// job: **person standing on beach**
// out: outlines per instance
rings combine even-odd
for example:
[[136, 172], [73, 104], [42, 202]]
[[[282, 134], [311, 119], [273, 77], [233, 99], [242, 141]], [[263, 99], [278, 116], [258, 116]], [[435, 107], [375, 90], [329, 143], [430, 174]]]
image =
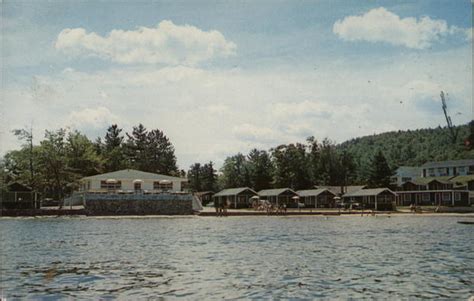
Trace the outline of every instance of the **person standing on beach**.
[[216, 216], [219, 216], [219, 210], [220, 212], [219, 205], [219, 198], [218, 198], [214, 201], [214, 205], [216, 212]]

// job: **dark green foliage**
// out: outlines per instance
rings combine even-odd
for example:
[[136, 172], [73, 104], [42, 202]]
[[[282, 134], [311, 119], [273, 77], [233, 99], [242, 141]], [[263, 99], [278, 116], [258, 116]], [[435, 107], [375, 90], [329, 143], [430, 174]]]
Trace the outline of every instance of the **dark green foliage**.
[[29, 183], [28, 184], [30, 187], [35, 188], [36, 184], [35, 177], [35, 172], [34, 157], [35, 155], [33, 149], [34, 149], [33, 140], [33, 131], [31, 127], [29, 131], [25, 129], [16, 129], [12, 131], [15, 136], [20, 140], [24, 141], [25, 143], [23, 146], [23, 148], [28, 150], [29, 178], [25, 183]]
[[176, 159], [173, 146], [169, 140], [162, 131], [156, 129], [148, 132], [146, 128], [141, 123], [139, 125], [133, 128], [132, 134], [127, 134], [128, 139], [124, 146], [124, 154], [127, 159], [128, 165], [131, 168], [143, 171], [158, 173], [168, 175], [176, 175], [179, 173], [176, 163]]
[[297, 144], [281, 145], [272, 150], [272, 155], [274, 166], [274, 177], [275, 187], [287, 187], [298, 190], [311, 186], [311, 181], [309, 176], [308, 161], [308, 155], [306, 152], [306, 146], [298, 142]]
[[125, 150], [126, 156], [129, 162], [129, 165], [135, 169], [142, 170], [144, 171], [148, 169], [148, 157], [149, 153], [147, 151], [147, 129], [141, 124], [137, 125], [139, 126], [134, 127], [131, 134], [128, 133], [126, 134], [128, 138], [125, 146]]
[[174, 148], [169, 140], [162, 131], [156, 129], [151, 131], [147, 135], [146, 140], [147, 142], [145, 150], [146, 153], [147, 163], [141, 170], [170, 175], [175, 175], [179, 172], [176, 163], [176, 158], [174, 152]]
[[379, 149], [382, 151], [391, 169], [395, 169], [400, 166], [419, 166], [429, 161], [436, 161], [466, 159], [470, 159], [474, 158], [474, 149], [469, 149], [465, 145], [465, 140], [470, 138], [470, 129], [468, 125], [457, 126], [459, 132], [457, 142], [453, 145], [450, 140], [449, 129], [440, 127], [432, 129], [425, 129], [402, 131], [390, 132], [352, 139], [340, 144], [336, 148], [340, 150], [344, 149], [353, 156], [356, 167], [356, 177], [354, 181], [357, 183], [363, 183], [368, 177], [367, 170], [368, 172], [372, 159]]
[[201, 165], [200, 163], [196, 163], [191, 166], [188, 172], [188, 176], [189, 184], [190, 189], [195, 192], [202, 191], [215, 191], [218, 189], [217, 184], [217, 176], [216, 171], [214, 168], [212, 160], [211, 162]]
[[212, 160], [211, 162], [204, 164], [201, 168], [201, 185], [202, 191], [216, 191], [217, 189], [217, 176], [216, 171], [214, 167]]
[[369, 187], [373, 188], [382, 187], [390, 187], [391, 178], [394, 173], [392, 169], [389, 166], [383, 153], [379, 150], [376, 154], [371, 163], [369, 171], [369, 175], [367, 179], [367, 183]]
[[273, 179], [273, 165], [270, 156], [266, 151], [262, 150], [252, 149], [247, 157], [248, 159], [248, 166], [250, 177], [250, 185], [257, 191], [264, 189], [271, 188]]
[[473, 150], [474, 148], [474, 120], [472, 120], [469, 124], [469, 134], [467, 138], [466, 138], [464, 142], [466, 149], [471, 150]]
[[104, 171], [109, 172], [118, 170], [126, 168], [128, 164], [127, 164], [123, 142], [124, 137], [121, 135], [122, 129], [115, 124], [112, 124], [108, 129], [104, 139], [104, 144], [102, 144], [99, 137], [96, 143], [99, 154], [102, 154], [105, 160], [105, 166]]
[[225, 159], [223, 166], [221, 169], [223, 175], [220, 180], [221, 180], [221, 188], [243, 187], [247, 187], [251, 186], [250, 177], [250, 173], [248, 163], [245, 156], [240, 153], [236, 155]]
[[203, 191], [202, 186], [201, 163], [196, 163], [192, 165], [191, 165], [189, 170], [188, 171], [187, 175], [188, 175], [189, 186], [190, 190], [194, 192]]

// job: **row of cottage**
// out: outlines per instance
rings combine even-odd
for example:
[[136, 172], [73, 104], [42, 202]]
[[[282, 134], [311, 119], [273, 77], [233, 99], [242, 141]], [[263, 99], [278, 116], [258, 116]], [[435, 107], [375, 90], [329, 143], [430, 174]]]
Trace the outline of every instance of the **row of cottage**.
[[317, 186], [313, 189], [295, 191], [289, 188], [271, 189], [262, 190], [257, 192], [248, 187], [225, 189], [215, 194], [211, 192], [200, 192], [199, 196], [204, 202], [212, 200], [221, 204], [225, 202], [229, 203], [232, 208], [240, 208], [249, 207], [254, 199], [267, 200], [276, 205], [285, 204], [290, 207], [297, 207], [303, 205], [307, 208], [333, 208], [339, 205], [346, 204], [358, 203], [365, 208], [379, 210], [391, 210], [396, 206], [423, 205], [468, 206], [474, 203], [470, 195], [474, 189], [474, 176], [462, 176], [464, 177], [450, 180], [431, 178], [418, 179], [405, 182], [394, 191], [388, 188], [377, 188], [369, 189], [364, 186], [346, 186], [342, 187], [328, 186]]
[[[269, 189], [257, 192], [247, 187], [226, 189], [213, 195], [214, 201], [221, 202], [227, 201], [235, 208], [250, 206], [250, 198], [257, 196], [261, 199], [268, 200], [276, 204], [284, 202], [291, 206], [300, 203], [306, 207], [315, 208], [329, 208], [337, 206], [339, 198], [341, 203], [359, 203], [365, 208], [371, 208], [379, 210], [391, 209], [395, 206], [426, 205], [469, 206], [474, 203], [474, 159], [434, 162], [429, 162], [419, 167], [409, 167], [403, 166], [397, 169], [396, 174], [392, 180], [392, 185], [395, 189], [384, 188], [368, 189], [364, 186], [348, 186], [342, 187], [326, 186], [315, 186], [314, 189], [295, 191], [289, 188]], [[200, 193], [201, 198], [206, 197], [210, 200], [211, 192]]]
[[[214, 202], [218, 204], [227, 204], [232, 208], [247, 208], [256, 200], [265, 200], [278, 206], [283, 205], [290, 207], [321, 208], [333, 208], [340, 205], [358, 202], [365, 208], [372, 208], [376, 210], [391, 210], [395, 204], [396, 198], [396, 193], [387, 188], [365, 189], [365, 186], [347, 186], [343, 187], [344, 193], [340, 193], [341, 187], [332, 187], [317, 187], [313, 189], [295, 191], [289, 188], [267, 189], [257, 192], [248, 187], [225, 189], [217, 193], [212, 196]], [[200, 196], [202, 199], [205, 193], [201, 193]], [[345, 201], [341, 201], [340, 194]]]

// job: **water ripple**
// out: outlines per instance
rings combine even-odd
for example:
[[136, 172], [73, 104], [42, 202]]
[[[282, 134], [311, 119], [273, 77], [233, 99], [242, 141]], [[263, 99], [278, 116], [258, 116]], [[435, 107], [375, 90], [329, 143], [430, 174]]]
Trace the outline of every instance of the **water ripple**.
[[6, 298], [65, 299], [139, 299], [146, 298], [227, 299], [467, 299], [474, 294], [473, 227], [456, 224], [456, 218], [442, 217], [397, 217], [386, 219], [366, 217], [312, 218], [279, 217], [263, 218], [248, 217], [223, 219], [215, 218], [188, 218], [104, 219], [84, 218], [0, 219], [1, 259], [0, 273], [3, 293]]

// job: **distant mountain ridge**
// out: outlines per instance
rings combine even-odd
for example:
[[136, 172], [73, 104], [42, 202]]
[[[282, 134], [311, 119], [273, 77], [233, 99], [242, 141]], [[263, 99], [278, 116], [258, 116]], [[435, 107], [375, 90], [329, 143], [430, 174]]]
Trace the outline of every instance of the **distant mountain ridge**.
[[474, 149], [468, 150], [463, 142], [471, 135], [469, 123], [455, 127], [458, 129], [458, 136], [455, 145], [451, 142], [449, 134], [449, 129], [445, 127], [401, 131], [394, 131], [351, 139], [335, 146], [339, 150], [345, 150], [353, 155], [355, 161], [358, 167], [358, 178], [363, 179], [368, 166], [377, 151], [381, 150], [389, 163], [390, 167], [395, 168], [401, 166], [420, 166], [429, 161], [457, 160], [458, 159], [474, 159]]

